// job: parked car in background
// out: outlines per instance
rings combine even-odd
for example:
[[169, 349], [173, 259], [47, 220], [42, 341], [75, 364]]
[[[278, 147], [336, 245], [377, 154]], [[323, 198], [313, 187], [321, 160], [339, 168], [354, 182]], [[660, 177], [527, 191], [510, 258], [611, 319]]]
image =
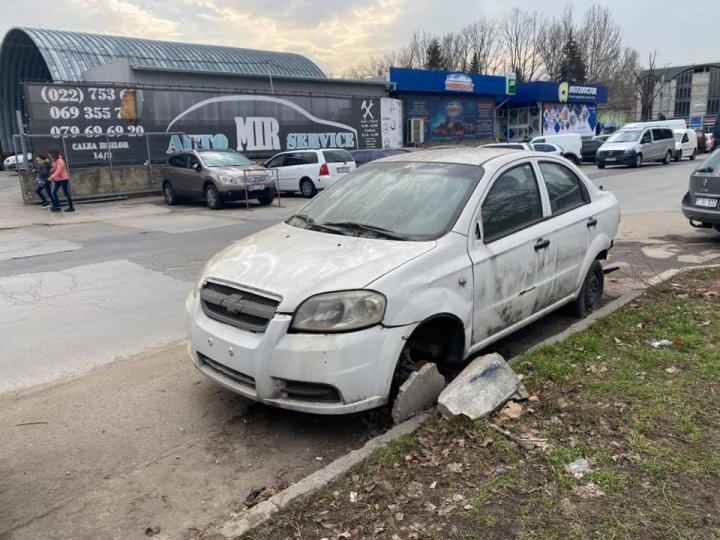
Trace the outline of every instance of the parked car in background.
[[435, 362], [443, 373], [458, 367], [479, 350], [568, 303], [581, 316], [598, 307], [603, 293], [604, 272], [600, 261], [606, 258], [620, 222], [618, 200], [609, 192], [600, 190], [574, 165], [554, 155], [510, 150], [506, 147], [419, 151], [366, 164], [339, 180], [333, 188], [317, 196], [288, 220], [236, 242], [207, 262], [186, 302], [191, 361], [204, 375], [246, 398], [286, 409], [323, 414], [346, 414], [382, 406], [405, 380], [425, 362]]
[[583, 139], [581, 149], [581, 162], [587, 162], [594, 163], [596, 155], [598, 150], [610, 135], [600, 135], [591, 138]]
[[411, 151], [407, 149], [369, 149], [365, 150], [351, 150], [350, 153], [354, 160], [357, 167], [369, 162], [386, 157], [408, 153]]
[[676, 162], [685, 157], [686, 157], [693, 161], [696, 158], [698, 147], [697, 135], [694, 129], [675, 129], [673, 131], [675, 142], [675, 152], [673, 158]]
[[563, 150], [558, 146], [553, 144], [547, 143], [530, 143], [533, 150], [540, 152], [548, 153], [556, 155], [562, 158], [563, 154]]
[[20, 169], [21, 170], [25, 170], [27, 162], [32, 162], [32, 154], [27, 152], [27, 155], [19, 154], [6, 157], [3, 161], [3, 169], [8, 171]]
[[308, 198], [314, 197], [318, 191], [330, 186], [341, 177], [355, 169], [356, 164], [352, 156], [348, 151], [341, 149], [324, 149], [320, 150], [310, 149], [311, 150], [290, 151], [279, 153], [267, 160], [264, 165], [268, 168], [278, 169], [280, 191], [293, 192], [299, 191], [302, 195]]
[[601, 169], [608, 165], [625, 165], [631, 167], [638, 167], [647, 161], [659, 161], [665, 164], [669, 163], [675, 151], [675, 141], [673, 131], [668, 127], [652, 127], [656, 122], [650, 122], [643, 124], [627, 124], [620, 130], [612, 134], [598, 150], [596, 156], [597, 167]]
[[720, 149], [715, 151], [708, 157], [691, 173], [688, 191], [683, 198], [681, 205], [682, 212], [694, 228], [708, 228], [712, 227], [720, 233]]
[[267, 205], [272, 203], [275, 193], [275, 178], [265, 168], [255, 164], [239, 152], [232, 150], [190, 150], [169, 155], [166, 166], [162, 168], [162, 187], [166, 203], [171, 206], [188, 199], [196, 199], [204, 197], [209, 208], [214, 210], [222, 207], [226, 201], [251, 199], [257, 199], [260, 204]]
[[695, 130], [696, 135], [697, 139], [697, 147], [699, 153], [705, 153], [709, 151], [709, 142], [706, 135], [704, 131], [697, 129], [699, 130]]
[[533, 138], [530, 142], [531, 144], [540, 143], [548, 143], [558, 145], [562, 150], [562, 155], [576, 164], [581, 162], [582, 137], [578, 134], [551, 134]]
[[521, 150], [532, 151], [534, 150], [530, 143], [522, 142], [502, 142], [500, 143], [491, 143], [479, 146], [479, 148], [495, 148], [506, 149]]

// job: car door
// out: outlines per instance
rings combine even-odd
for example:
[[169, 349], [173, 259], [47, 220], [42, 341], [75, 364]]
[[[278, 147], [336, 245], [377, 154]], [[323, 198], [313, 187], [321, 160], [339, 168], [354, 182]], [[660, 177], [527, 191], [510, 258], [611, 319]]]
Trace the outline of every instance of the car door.
[[298, 182], [301, 177], [307, 177], [314, 180], [319, 173], [320, 166], [319, 164], [318, 151], [309, 151], [305, 152], [299, 152], [297, 156], [298, 168]]
[[655, 159], [654, 154], [653, 141], [651, 131], [652, 130], [648, 129], [643, 132], [640, 141], [640, 150], [643, 155], [643, 161], [649, 161]]
[[188, 154], [187, 161], [186, 175], [187, 181], [187, 191], [194, 195], [202, 195], [204, 191], [203, 184], [203, 176], [201, 171], [197, 170], [198, 165], [201, 165], [200, 161], [195, 154]]
[[278, 180], [279, 190], [284, 191], [295, 191], [298, 187], [290, 186], [284, 166], [286, 157], [286, 154], [280, 154], [273, 157], [264, 164], [265, 168], [276, 169], [278, 172]]
[[474, 291], [473, 314], [473, 343], [477, 344], [523, 321], [547, 305], [554, 269], [555, 246], [546, 238], [549, 229], [544, 219], [547, 208], [546, 199], [543, 195], [532, 162], [526, 158], [506, 166], [494, 176], [478, 207], [469, 237], [469, 253], [473, 268]]
[[178, 154], [168, 158], [168, 166], [165, 172], [165, 179], [171, 182], [176, 193], [182, 194], [187, 192], [187, 154]]
[[549, 290], [548, 306], [566, 299], [576, 291], [582, 276], [580, 275], [588, 246], [591, 245], [598, 228], [598, 218], [593, 215], [589, 192], [584, 181], [568, 167], [560, 163], [539, 159], [537, 163], [541, 179], [544, 184], [550, 206], [550, 215], [546, 221], [550, 229], [546, 236], [555, 247], [555, 268], [552, 286]]

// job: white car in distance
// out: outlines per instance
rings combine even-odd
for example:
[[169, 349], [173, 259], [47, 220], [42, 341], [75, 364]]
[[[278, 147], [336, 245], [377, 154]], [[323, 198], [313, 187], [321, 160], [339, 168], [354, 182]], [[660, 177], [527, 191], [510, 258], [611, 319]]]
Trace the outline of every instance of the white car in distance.
[[287, 409], [322, 414], [344, 414], [383, 406], [407, 377], [424, 361], [436, 362], [441, 372], [460, 366], [475, 352], [568, 303], [581, 316], [598, 307], [603, 293], [604, 271], [600, 261], [606, 258], [618, 228], [619, 206], [614, 194], [598, 189], [577, 167], [555, 155], [501, 148], [467, 148], [413, 152], [368, 163], [334, 184], [284, 222], [244, 238], [209, 260], [186, 302], [190, 357], [197, 369], [220, 384], [252, 400]]
[[348, 151], [341, 149], [325, 149], [321, 150], [303, 150], [283, 152], [275, 155], [265, 162], [264, 167], [278, 170], [279, 191], [294, 192], [298, 191], [307, 198], [313, 198], [318, 191], [327, 188], [344, 175], [356, 168], [355, 160]]

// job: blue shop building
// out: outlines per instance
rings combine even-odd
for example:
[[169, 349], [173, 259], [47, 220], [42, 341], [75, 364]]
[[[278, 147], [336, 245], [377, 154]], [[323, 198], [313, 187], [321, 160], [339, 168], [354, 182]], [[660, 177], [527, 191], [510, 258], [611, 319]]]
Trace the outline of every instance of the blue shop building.
[[496, 114], [496, 137], [501, 140], [522, 140], [540, 135], [578, 133], [582, 136], [595, 136], [598, 125], [598, 105], [608, 102], [608, 87], [564, 82], [537, 81], [517, 84], [517, 93], [498, 103]]
[[389, 95], [403, 101], [403, 119], [405, 123], [404, 136], [406, 145], [453, 143], [464, 141], [487, 141], [495, 138], [495, 111], [498, 98], [506, 97], [506, 77], [439, 71], [422, 70], [392, 67], [389, 71]]

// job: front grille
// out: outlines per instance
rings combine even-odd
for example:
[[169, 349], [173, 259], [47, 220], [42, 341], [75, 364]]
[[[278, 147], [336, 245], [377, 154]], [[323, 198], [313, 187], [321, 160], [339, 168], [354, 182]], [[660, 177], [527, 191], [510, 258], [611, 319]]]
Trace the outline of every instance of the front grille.
[[263, 333], [266, 329], [269, 322], [273, 317], [279, 303], [275, 300], [229, 286], [208, 281], [200, 292], [201, 304], [204, 313], [210, 318], [241, 329], [256, 333]]
[[608, 151], [604, 151], [600, 154], [604, 157], [613, 157], [617, 158], [623, 156], [624, 152], [623, 150], [612, 150]]
[[218, 363], [203, 355], [198, 353], [198, 355], [203, 365], [216, 372], [240, 384], [248, 386], [254, 389], [255, 387], [255, 379], [250, 376], [223, 365]]

